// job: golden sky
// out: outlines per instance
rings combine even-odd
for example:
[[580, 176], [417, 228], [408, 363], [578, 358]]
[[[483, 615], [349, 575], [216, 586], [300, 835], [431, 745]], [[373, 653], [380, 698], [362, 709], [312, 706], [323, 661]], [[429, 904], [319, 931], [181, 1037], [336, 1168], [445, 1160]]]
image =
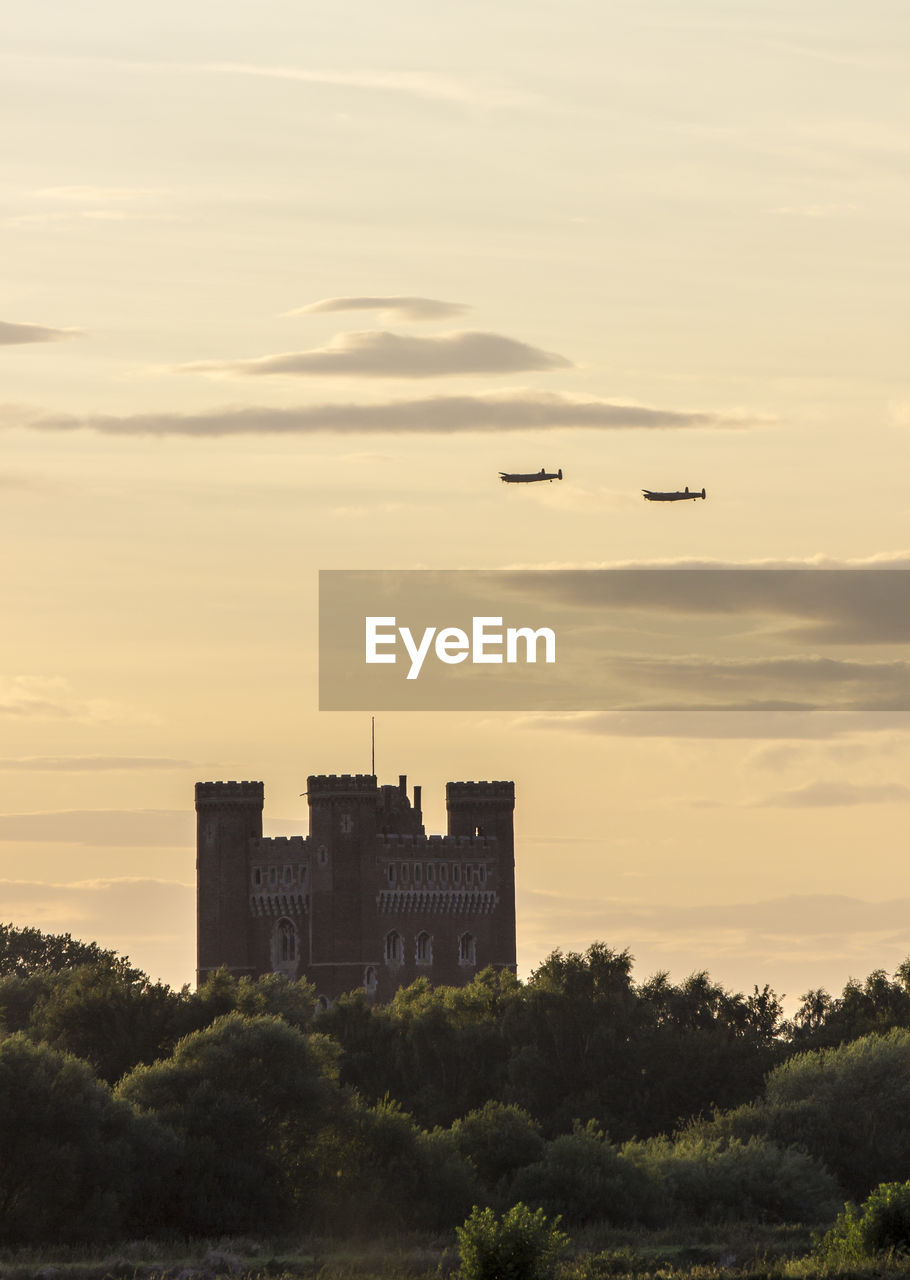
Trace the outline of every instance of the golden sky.
[[[0, 325], [1, 366], [0, 918], [97, 939], [174, 984], [193, 978], [193, 782], [262, 777], [272, 832], [305, 831], [307, 773], [369, 771], [369, 715], [316, 710], [318, 569], [589, 568], [618, 564], [910, 565], [910, 386], [906, 365], [910, 135], [906, 77], [910, 14], [903, 3], [570, 0], [428, 5], [411, 0], [158, 3], [153, 11], [102, 0], [76, 6], [41, 0], [8, 21], [0, 63], [6, 132], [0, 213], [6, 265]], [[769, 983], [789, 997], [897, 964], [910, 952], [905, 844], [910, 786], [910, 720], [898, 714], [580, 715], [384, 712], [377, 725], [377, 772], [422, 784], [428, 831], [442, 830], [447, 779], [515, 778], [521, 973], [557, 947], [581, 949], [596, 938], [635, 954], [637, 977], [705, 968], [730, 987]], [[645, 504], [640, 489], [707, 488], [705, 503]], [[498, 471], [564, 470], [562, 483], [506, 488]]]

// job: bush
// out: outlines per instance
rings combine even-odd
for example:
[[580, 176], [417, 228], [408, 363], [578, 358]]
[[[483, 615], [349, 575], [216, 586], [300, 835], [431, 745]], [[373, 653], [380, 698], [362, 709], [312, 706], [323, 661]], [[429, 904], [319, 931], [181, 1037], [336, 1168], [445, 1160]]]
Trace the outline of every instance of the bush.
[[585, 1126], [577, 1124], [573, 1132], [556, 1138], [547, 1144], [543, 1158], [517, 1172], [510, 1187], [512, 1198], [540, 1207], [546, 1213], [557, 1214], [569, 1223], [578, 1225], [594, 1221], [606, 1221], [618, 1225], [653, 1221], [660, 1192], [659, 1180], [631, 1161], [624, 1159], [592, 1121]]
[[858, 1209], [852, 1202], [846, 1205], [833, 1226], [820, 1241], [815, 1252], [828, 1262], [861, 1264], [885, 1253], [910, 1253], [910, 1182], [881, 1183]]
[[838, 1202], [838, 1185], [828, 1172], [807, 1154], [755, 1138], [745, 1142], [706, 1137], [694, 1129], [672, 1138], [662, 1137], [625, 1145], [621, 1153], [662, 1184], [665, 1200], [664, 1215], [676, 1219], [718, 1221], [757, 1220], [768, 1222], [817, 1222], [830, 1219]]
[[471, 1161], [488, 1193], [494, 1193], [499, 1186], [515, 1176], [519, 1169], [542, 1160], [545, 1145], [538, 1125], [527, 1112], [518, 1107], [491, 1100], [480, 1108], [457, 1120], [451, 1125], [451, 1135], [458, 1151]]
[[880, 1183], [905, 1177], [910, 1164], [910, 1127], [898, 1120], [910, 1112], [910, 1029], [896, 1029], [883, 1036], [870, 1035], [842, 1046], [799, 1054], [769, 1074], [763, 1099], [718, 1117], [705, 1130], [745, 1140], [755, 1135], [782, 1146], [798, 1146], [823, 1163], [838, 1180], [845, 1193], [859, 1200]]
[[475, 1207], [463, 1226], [456, 1228], [460, 1262], [460, 1280], [550, 1280], [554, 1273], [557, 1260], [569, 1242], [567, 1236], [558, 1229], [559, 1217], [551, 1223], [542, 1210], [531, 1211], [524, 1203], [517, 1203], [499, 1219], [492, 1209]]

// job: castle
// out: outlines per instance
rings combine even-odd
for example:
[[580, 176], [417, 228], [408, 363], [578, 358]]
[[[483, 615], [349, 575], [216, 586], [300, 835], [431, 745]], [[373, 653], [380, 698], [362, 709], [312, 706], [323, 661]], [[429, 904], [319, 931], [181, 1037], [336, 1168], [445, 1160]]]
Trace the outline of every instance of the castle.
[[394, 785], [378, 785], [376, 775], [311, 775], [307, 781], [309, 836], [262, 837], [263, 782], [254, 781], [198, 782], [195, 789], [197, 820], [197, 982], [222, 966], [238, 977], [277, 972], [312, 981], [323, 1006], [344, 992], [363, 987], [376, 1002], [387, 1002], [397, 989], [425, 975], [433, 985], [463, 985], [485, 966], [516, 971], [513, 815], [514, 782], [448, 782], [446, 789], [448, 835], [425, 835], [419, 786], [409, 800], [405, 775]]

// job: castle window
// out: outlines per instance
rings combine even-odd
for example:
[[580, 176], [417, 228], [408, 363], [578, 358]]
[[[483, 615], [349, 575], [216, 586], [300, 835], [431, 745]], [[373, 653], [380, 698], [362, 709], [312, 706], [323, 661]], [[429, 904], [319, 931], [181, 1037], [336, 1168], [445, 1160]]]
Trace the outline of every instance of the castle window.
[[292, 922], [287, 919], [281, 919], [276, 926], [277, 944], [277, 959], [279, 964], [291, 963], [297, 959], [297, 940], [296, 931]]
[[486, 867], [482, 865], [478, 867], [478, 875], [480, 883], [485, 883], [486, 877]]
[[414, 869], [414, 881], [415, 885], [420, 884], [421, 880], [422, 868], [420, 864], [415, 864]]
[[353, 819], [351, 814], [346, 812], [341, 814], [340, 821], [340, 829], [343, 834], [351, 834], [353, 831]]
[[293, 873], [291, 865], [285, 865], [284, 870], [284, 881], [289, 884], [293, 878]]
[[325, 867], [327, 863], [328, 855], [327, 849], [325, 845], [320, 845], [317, 852], [318, 863], [320, 867]]
[[432, 963], [432, 938], [427, 932], [423, 931], [417, 935], [416, 942], [416, 960], [418, 964], [423, 964], [427, 965]]
[[468, 864], [465, 868], [465, 884], [469, 884], [472, 882], [474, 869], [472, 865]]
[[388, 881], [390, 885], [394, 884], [396, 880], [396, 869], [394, 864], [389, 864], [388, 869]]
[[476, 939], [469, 933], [465, 933], [459, 938], [458, 951], [458, 956], [459, 964], [468, 965], [472, 966], [476, 964]]
[[257, 867], [252, 870], [252, 879], [253, 885], [257, 887], [261, 886], [262, 880], [262, 873], [261, 868]]
[[426, 879], [428, 883], [433, 883], [435, 880], [435, 868], [432, 864], [428, 864], [426, 870]]
[[363, 985], [367, 995], [371, 996], [375, 994], [378, 984], [378, 976], [375, 966], [368, 966], [365, 971]]
[[401, 883], [408, 883], [409, 879], [409, 864], [402, 864], [400, 869], [401, 873]]
[[269, 881], [271, 886], [277, 885], [278, 879], [278, 872], [276, 866], [269, 867]]
[[448, 876], [448, 870], [447, 865], [443, 864], [439, 867], [440, 881], [441, 884], [446, 884]]
[[453, 864], [452, 871], [452, 875], [453, 883], [460, 883], [460, 866], [457, 864]]
[[307, 869], [305, 864], [298, 864], [298, 880], [301, 885], [305, 882]]
[[327, 997], [323, 995], [319, 995], [315, 1003], [315, 1012], [318, 1014], [326, 1011], [330, 1005]]
[[386, 963], [401, 963], [403, 956], [403, 941], [402, 937], [398, 932], [393, 930], [386, 935], [385, 944], [385, 957]]

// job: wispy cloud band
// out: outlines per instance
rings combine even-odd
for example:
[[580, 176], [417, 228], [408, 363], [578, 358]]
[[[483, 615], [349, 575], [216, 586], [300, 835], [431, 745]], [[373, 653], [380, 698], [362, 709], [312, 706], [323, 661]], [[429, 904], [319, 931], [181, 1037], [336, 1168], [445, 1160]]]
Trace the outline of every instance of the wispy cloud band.
[[326, 403], [285, 408], [258, 406], [228, 406], [190, 414], [170, 412], [124, 415], [93, 414], [63, 415], [24, 410], [18, 407], [3, 411], [3, 424], [45, 431], [90, 430], [105, 434], [129, 436], [170, 435], [205, 437], [266, 434], [365, 433], [381, 432], [430, 435], [451, 433], [567, 429], [608, 430], [643, 429], [738, 429], [750, 424], [747, 418], [734, 415], [657, 408], [547, 392], [519, 389], [508, 391], [457, 396], [443, 395], [374, 403]]
[[177, 366], [179, 371], [249, 376], [287, 375], [300, 376], [342, 376], [420, 378], [470, 374], [496, 374], [571, 368], [571, 362], [564, 357], [502, 335], [487, 332], [459, 331], [425, 337], [382, 331], [367, 330], [337, 335], [323, 347], [246, 359], [189, 362]]

